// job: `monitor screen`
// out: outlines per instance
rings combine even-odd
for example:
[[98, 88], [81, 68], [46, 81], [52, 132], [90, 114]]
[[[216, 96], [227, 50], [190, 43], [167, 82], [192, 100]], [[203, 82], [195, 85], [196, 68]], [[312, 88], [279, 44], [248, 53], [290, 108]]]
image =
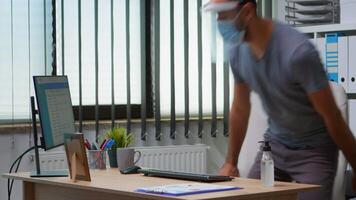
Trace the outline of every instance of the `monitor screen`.
[[71, 134], [75, 133], [75, 125], [72, 105], [67, 76], [33, 76], [34, 81], [37, 103], [39, 112], [42, 135], [44, 139], [44, 149], [46, 150], [62, 145], [64, 142], [64, 134]]

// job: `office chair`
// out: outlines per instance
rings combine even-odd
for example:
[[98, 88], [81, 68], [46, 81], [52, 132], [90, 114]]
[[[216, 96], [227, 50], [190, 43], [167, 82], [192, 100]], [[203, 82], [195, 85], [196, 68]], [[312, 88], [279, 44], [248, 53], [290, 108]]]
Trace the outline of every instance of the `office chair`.
[[[342, 152], [340, 150], [339, 152], [338, 165], [337, 170], [334, 181], [333, 192], [333, 200], [340, 200], [345, 199], [345, 195], [346, 181], [345, 177], [346, 173], [347, 162]], [[330, 86], [331, 88], [337, 105], [340, 110], [345, 121], [348, 123], [348, 102], [346, 93], [343, 87], [340, 85], [334, 82], [330, 82]]]

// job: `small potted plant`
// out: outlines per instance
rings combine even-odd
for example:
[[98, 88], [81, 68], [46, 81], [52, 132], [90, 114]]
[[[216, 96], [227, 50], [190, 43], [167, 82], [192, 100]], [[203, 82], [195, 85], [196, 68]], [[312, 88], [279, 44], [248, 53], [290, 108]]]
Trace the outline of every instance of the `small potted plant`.
[[133, 134], [129, 133], [127, 133], [126, 129], [121, 127], [114, 127], [114, 128], [106, 132], [106, 138], [114, 140], [115, 143], [113, 145], [108, 151], [110, 166], [111, 167], [113, 168], [118, 167], [117, 162], [117, 149], [120, 148], [127, 148], [133, 141]]

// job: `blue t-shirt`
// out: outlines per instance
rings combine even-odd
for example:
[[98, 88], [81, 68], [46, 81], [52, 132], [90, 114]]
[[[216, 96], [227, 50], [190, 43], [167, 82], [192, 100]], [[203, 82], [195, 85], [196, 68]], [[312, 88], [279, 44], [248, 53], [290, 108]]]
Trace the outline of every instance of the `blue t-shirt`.
[[273, 23], [273, 31], [266, 51], [264, 55], [260, 60], [256, 60], [248, 44], [244, 43], [236, 47], [231, 48], [230, 55], [230, 59], [232, 70], [236, 83], [245, 83], [260, 96], [264, 109], [268, 116], [268, 127], [266, 135], [292, 148], [306, 148], [320, 146], [334, 143], [328, 133], [324, 122], [322, 118], [313, 107], [307, 95], [324, 88], [328, 86], [328, 79], [321, 63], [319, 55], [313, 44], [309, 41], [308, 37], [287, 25], [276, 22]]

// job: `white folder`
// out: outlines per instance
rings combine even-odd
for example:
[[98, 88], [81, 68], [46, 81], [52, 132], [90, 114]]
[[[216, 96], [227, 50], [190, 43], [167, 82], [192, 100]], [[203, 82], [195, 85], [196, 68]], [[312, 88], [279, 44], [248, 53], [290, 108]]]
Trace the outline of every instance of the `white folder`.
[[349, 110], [349, 123], [348, 121], [351, 130], [354, 136], [356, 137], [356, 100], [354, 99], [350, 100], [348, 102], [349, 106], [348, 104]]
[[349, 92], [352, 93], [356, 93], [356, 36], [349, 36], [349, 70], [348, 68], [349, 73], [348, 82]]
[[321, 61], [323, 65], [324, 69], [326, 69], [325, 60], [325, 38], [317, 38], [316, 45], [316, 47], [319, 53], [319, 55], [321, 59]]
[[349, 72], [348, 74], [349, 63], [348, 54], [349, 47], [348, 37], [344, 36], [338, 38], [338, 83], [343, 86], [343, 87], [347, 93], [349, 92], [348, 77]]

